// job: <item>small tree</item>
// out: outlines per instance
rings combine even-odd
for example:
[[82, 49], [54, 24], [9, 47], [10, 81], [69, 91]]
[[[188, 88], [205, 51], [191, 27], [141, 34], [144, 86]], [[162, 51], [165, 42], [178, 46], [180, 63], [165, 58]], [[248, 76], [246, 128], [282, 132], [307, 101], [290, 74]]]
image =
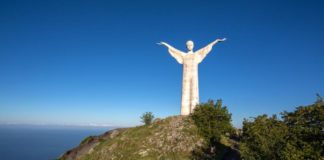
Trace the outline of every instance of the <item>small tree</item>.
[[215, 104], [213, 100], [210, 100], [206, 103], [202, 103], [196, 106], [193, 112], [190, 116], [194, 122], [197, 127], [200, 134], [205, 140], [206, 144], [201, 150], [197, 150], [194, 154], [194, 159], [220, 159], [224, 153], [226, 147], [221, 141], [225, 136], [226, 133], [230, 133], [233, 129], [231, 122], [231, 115], [228, 110], [226, 106], [222, 106], [222, 99], [218, 99]]
[[191, 118], [192, 118], [200, 133], [205, 139], [207, 143], [210, 143], [208, 145], [212, 146], [219, 143], [220, 141], [221, 135], [226, 135], [224, 134], [230, 132], [234, 129], [233, 128], [231, 124], [231, 115], [228, 111], [226, 106], [222, 106], [222, 101], [220, 98], [215, 104], [213, 100], [210, 100], [206, 103], [199, 104], [194, 110], [195, 111], [191, 114]]
[[143, 113], [143, 115], [141, 117], [142, 121], [140, 122], [142, 122], [146, 125], [147, 125], [151, 124], [154, 118], [154, 116], [152, 112], [147, 112]]

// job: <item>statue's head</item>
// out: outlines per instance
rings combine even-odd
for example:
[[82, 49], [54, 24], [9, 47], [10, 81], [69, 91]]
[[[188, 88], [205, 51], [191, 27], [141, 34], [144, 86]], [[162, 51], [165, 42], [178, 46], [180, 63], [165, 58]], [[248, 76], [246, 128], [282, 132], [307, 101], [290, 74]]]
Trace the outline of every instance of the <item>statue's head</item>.
[[194, 47], [194, 45], [193, 41], [189, 40], [186, 42], [187, 49], [190, 51], [192, 51]]

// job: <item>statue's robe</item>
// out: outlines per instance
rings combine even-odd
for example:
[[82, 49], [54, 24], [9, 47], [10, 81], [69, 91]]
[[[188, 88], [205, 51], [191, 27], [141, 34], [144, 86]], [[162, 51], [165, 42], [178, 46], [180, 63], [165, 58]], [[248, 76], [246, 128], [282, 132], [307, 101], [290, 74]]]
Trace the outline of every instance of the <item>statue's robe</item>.
[[184, 53], [172, 47], [169, 47], [169, 53], [176, 59], [178, 63], [183, 64], [183, 78], [182, 89], [181, 110], [181, 115], [188, 115], [193, 112], [193, 111], [197, 104], [199, 104], [199, 96], [198, 75], [198, 64], [201, 63], [206, 56], [211, 50], [212, 49], [212, 45], [207, 45], [207, 46], [195, 52], [189, 51], [188, 53]]

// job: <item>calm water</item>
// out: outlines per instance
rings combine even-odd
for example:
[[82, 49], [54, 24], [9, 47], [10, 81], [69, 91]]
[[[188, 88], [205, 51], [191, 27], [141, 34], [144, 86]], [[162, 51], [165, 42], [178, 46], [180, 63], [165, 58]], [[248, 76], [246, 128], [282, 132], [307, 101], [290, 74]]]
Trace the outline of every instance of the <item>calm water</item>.
[[102, 128], [80, 127], [68, 127], [46, 126], [36, 126], [6, 125], [0, 125], [0, 159], [3, 160], [48, 160], [57, 158], [66, 151], [76, 146], [86, 137], [92, 135], [98, 135], [103, 133], [113, 128]]

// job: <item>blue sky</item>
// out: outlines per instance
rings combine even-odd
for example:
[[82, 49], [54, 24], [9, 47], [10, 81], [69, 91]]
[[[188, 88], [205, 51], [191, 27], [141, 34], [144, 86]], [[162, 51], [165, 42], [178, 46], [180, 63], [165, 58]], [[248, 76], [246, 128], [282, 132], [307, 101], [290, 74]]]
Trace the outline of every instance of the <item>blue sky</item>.
[[296, 106], [314, 103], [316, 93], [324, 94], [324, 76], [323, 71], [324, 43], [324, 3], [320, 1], [211, 1], [173, 1], [169, 0], [159, 1], [116, 1], [68, 1], [64, 0], [48, 1], [14, 1], [0, 1], [0, 123], [57, 124], [83, 124], [134, 125], [140, 124], [140, 116], [143, 112], [150, 111], [158, 117], [163, 117], [180, 114], [182, 67], [169, 54], [166, 49], [155, 44], [160, 41], [165, 41], [177, 48], [185, 51], [185, 42], [190, 39], [195, 41], [195, 51], [217, 38], [227, 37], [228, 41], [216, 45], [213, 50], [199, 66], [200, 100], [205, 103], [208, 99], [222, 98], [233, 116], [233, 125], [240, 126], [243, 119], [265, 113], [271, 115], [285, 110], [292, 111]]

